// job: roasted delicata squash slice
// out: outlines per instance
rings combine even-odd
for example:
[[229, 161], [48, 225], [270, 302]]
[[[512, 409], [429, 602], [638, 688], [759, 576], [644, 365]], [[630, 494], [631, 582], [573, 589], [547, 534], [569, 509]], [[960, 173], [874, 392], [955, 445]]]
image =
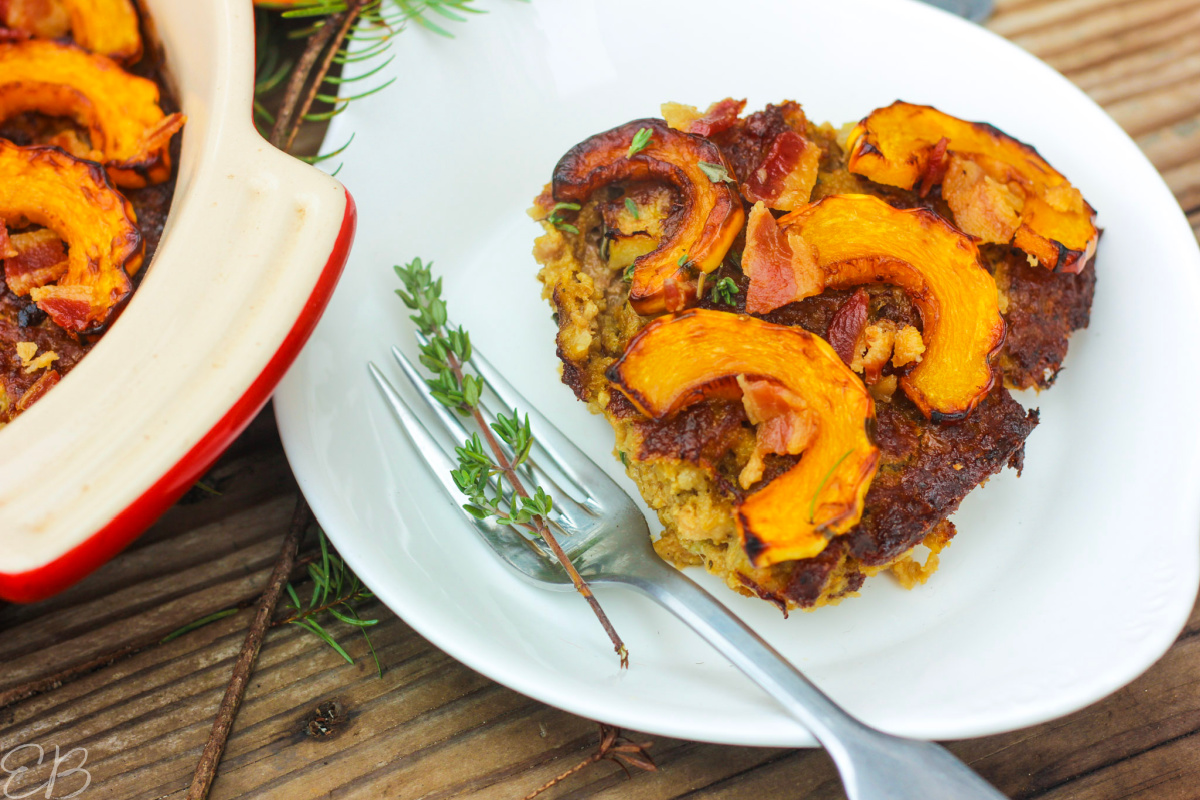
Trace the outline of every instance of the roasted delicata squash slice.
[[89, 54], [72, 45], [37, 39], [0, 43], [0, 121], [30, 110], [51, 116], [69, 117], [88, 131], [90, 145], [73, 136], [54, 141], [78, 157], [104, 163], [115, 185], [134, 189], [169, 179], [171, 172], [169, 140], [186, 122], [181, 114], [164, 115], [159, 105], [159, 90], [155, 82], [129, 74], [107, 57]]
[[995, 382], [991, 360], [1004, 342], [1005, 330], [994, 279], [979, 263], [977, 247], [972, 240], [936, 214], [924, 209], [898, 210], [876, 197], [864, 195], [833, 195], [775, 220], [761, 203], [751, 210], [741, 267], [750, 279], [746, 310], [762, 314], [788, 303], [819, 294], [827, 288], [844, 289], [871, 283], [888, 283], [904, 289], [922, 316], [924, 350], [919, 363], [900, 379], [900, 386], [927, 418], [943, 421], [965, 418], [987, 394]]
[[95, 163], [75, 158], [56, 147], [20, 147], [0, 138], [0, 219], [41, 225], [57, 234], [67, 244], [67, 268], [55, 284], [30, 288], [30, 296], [60, 327], [76, 333], [93, 332], [108, 322], [114, 310], [132, 290], [129, 277], [142, 265], [143, 246], [132, 205], [108, 183], [104, 170]]
[[878, 183], [926, 192], [938, 183], [960, 229], [984, 241], [1015, 245], [1046, 268], [1078, 274], [1094, 254], [1099, 234], [1094, 222], [1095, 212], [1075, 187], [1032, 148], [988, 124], [963, 121], [930, 107], [899, 102], [873, 112], [854, 128], [847, 139], [848, 169]]
[[106, 56], [126, 64], [136, 63], [141, 57], [143, 48], [137, 12], [133, 0], [4, 0], [0, 5], [0, 16], [6, 27], [46, 39], [63, 38], [69, 31], [78, 45], [87, 51]]
[[721, 263], [746, 219], [730, 168], [717, 146], [702, 137], [673, 130], [661, 119], [638, 119], [583, 141], [567, 152], [555, 167], [552, 183], [553, 199], [558, 202], [584, 203], [600, 188], [623, 181], [655, 181], [669, 184], [677, 193], [678, 208], [665, 223], [662, 238], [653, 250], [638, 257], [633, 261], [629, 300], [635, 310], [642, 316], [677, 310], [696, 302], [695, 284], [699, 274], [714, 271]]
[[[800, 329], [772, 324], [751, 317], [700, 308], [657, 319], [639, 332], [607, 373], [609, 380], [646, 415], [659, 420], [708, 396], [741, 397], [758, 425], [758, 438], [784, 439], [783, 451], [803, 454], [791, 469], [746, 496], [737, 506], [737, 528], [747, 555], [756, 567], [815, 556], [824, 549], [831, 537], [850, 530], [861, 518], [865, 496], [878, 467], [879, 453], [867, 430], [874, 417], [874, 403], [862, 383], [823, 339]], [[800, 447], [786, 447], [789, 439]], [[756, 411], [766, 419], [755, 420]]]

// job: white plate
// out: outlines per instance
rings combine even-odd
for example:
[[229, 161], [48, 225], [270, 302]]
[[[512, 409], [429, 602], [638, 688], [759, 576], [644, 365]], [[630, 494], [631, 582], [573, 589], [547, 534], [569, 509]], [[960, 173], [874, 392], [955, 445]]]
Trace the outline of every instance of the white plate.
[[850, 121], [899, 97], [997, 125], [1040, 149], [1100, 211], [1099, 282], [1090, 329], [1074, 336], [1065, 372], [1052, 391], [1023, 399], [1041, 406], [1042, 422], [1028, 440], [1025, 474], [1006, 472], [969, 496], [954, 519], [961, 531], [930, 584], [907, 593], [885, 576], [869, 581], [860, 598], [786, 620], [770, 605], [738, 596], [703, 574], [704, 584], [853, 713], [889, 731], [930, 739], [977, 736], [1036, 723], [1090, 704], [1138, 676], [1169, 647], [1190, 611], [1197, 590], [1200, 477], [1196, 415], [1200, 260], [1192, 233], [1165, 184], [1129, 138], [1097, 106], [1051, 69], [997, 36], [916, 3], [880, 0], [849, 3], [760, 2], [732, 7], [728, 2], [542, 1], [529, 5], [504, 0], [445, 40], [413, 30], [397, 43], [396, 86], [350, 107], [330, 132], [331, 145], [357, 134], [340, 176], [361, 201], [361, 229], [348, 268], [323, 321], [275, 397], [287, 456], [316, 515], [348, 562], [392, 609], [437, 646], [500, 683], [574, 713], [661, 735], [751, 745], [810, 745], [809, 735], [690, 632], [646, 601], [616, 589], [599, 596], [631, 648], [631, 668], [622, 672], [600, 627], [577, 595], [540, 592], [506, 573], [440, 495], [367, 378], [368, 358], [390, 368], [389, 345], [413, 341], [391, 266], [418, 256], [436, 261], [454, 317], [468, 324], [477, 345], [558, 424], [636, 495], [611, 456], [612, 431], [558, 383], [550, 310], [540, 298], [530, 248], [539, 228], [524, 215], [561, 154], [579, 139], [629, 119], [654, 114], [663, 99], [697, 104], [749, 95], [751, 109], [782, 98], [798, 99], [814, 120]]

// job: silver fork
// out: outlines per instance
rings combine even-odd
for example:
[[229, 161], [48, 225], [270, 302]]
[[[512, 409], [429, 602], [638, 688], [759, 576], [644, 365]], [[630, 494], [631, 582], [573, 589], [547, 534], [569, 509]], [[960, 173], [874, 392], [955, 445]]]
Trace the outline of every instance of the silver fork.
[[[516, 391], [476, 350], [470, 362], [490, 390], [506, 409], [528, 414], [536, 441], [527, 469], [553, 496], [555, 508], [550, 521], [565, 534], [559, 541], [581, 574], [593, 587], [615, 585], [631, 588], [654, 600], [682, 620], [804, 725], [830, 754], [840, 773], [849, 800], [1001, 800], [1005, 797], [939, 744], [891, 736], [866, 725], [844, 711], [728, 609], [681, 572], [662, 561], [651, 546], [647, 521], [627, 493]], [[461, 510], [465, 499], [449, 475], [457, 466], [451, 449], [439, 442], [375, 364], [369, 363], [370, 372], [412, 443], [455, 505], [497, 556], [521, 577], [548, 590], [571, 591], [574, 587], [561, 566], [534, 543], [506, 527], [478, 520]], [[433, 398], [416, 368], [398, 348], [391, 349], [408, 381], [449, 438], [460, 443], [469, 435], [459, 418]]]

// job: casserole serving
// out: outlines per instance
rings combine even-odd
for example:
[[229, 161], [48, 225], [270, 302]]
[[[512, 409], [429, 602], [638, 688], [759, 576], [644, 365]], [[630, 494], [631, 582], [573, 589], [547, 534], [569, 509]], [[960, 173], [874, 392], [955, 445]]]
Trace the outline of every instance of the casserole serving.
[[120, 318], [69, 376], [0, 434], [0, 598], [29, 602], [52, 594], [87, 574], [129, 543], [194, 482], [263, 405], [320, 316], [345, 261], [356, 220], [353, 201], [337, 181], [269, 146], [256, 132], [250, 119], [254, 74], [253, 12], [250, 3], [233, 0], [192, 3], [147, 0], [143, 6], [165, 53], [166, 71], [188, 123], [183, 135], [174, 200], [157, 253]]

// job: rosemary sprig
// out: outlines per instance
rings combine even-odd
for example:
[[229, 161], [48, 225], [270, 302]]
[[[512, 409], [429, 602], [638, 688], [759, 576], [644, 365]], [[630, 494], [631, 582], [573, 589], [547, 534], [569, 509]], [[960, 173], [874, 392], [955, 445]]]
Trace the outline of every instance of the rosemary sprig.
[[640, 220], [640, 213], [637, 204], [629, 197], [624, 198], [624, 204], [626, 208], [635, 220]]
[[[628, 668], [628, 651], [589, 587], [561, 547], [546, 521], [554, 502], [539, 485], [530, 494], [516, 469], [526, 460], [534, 441], [527, 417], [523, 422], [515, 408], [510, 416], [498, 413], [496, 423], [488, 425], [478, 407], [483, 381], [477, 376], [464, 372], [472, 354], [469, 334], [462, 328], [447, 330], [446, 304], [441, 297], [442, 281], [433, 279], [431, 266], [418, 258], [406, 265], [393, 268], [405, 288], [395, 290], [406, 306], [415, 313], [409, 317], [430, 342], [421, 348], [421, 363], [434, 374], [426, 380], [435, 398], [449, 409], [473, 418], [478, 429], [456, 452], [459, 467], [451, 473], [456, 484], [469, 500], [463, 507], [479, 520], [495, 516], [497, 523], [517, 528], [543, 541], [568, 574], [576, 590], [584, 597], [612, 642], [622, 668]], [[512, 459], [507, 455], [501, 441], [513, 451]], [[512, 491], [508, 499], [505, 483]]]
[[318, 527], [317, 534], [321, 560], [308, 564], [308, 574], [313, 588], [307, 603], [303, 602], [295, 586], [289, 583], [286, 588], [291, 614], [285, 618], [272, 623], [273, 627], [292, 624], [309, 631], [326, 643], [350, 664], [355, 662], [319, 621], [325, 614], [358, 629], [362, 634], [376, 666], [377, 675], [382, 678], [383, 668], [367, 629], [380, 623], [378, 619], [363, 619], [355, 608], [375, 597], [329, 545], [323, 532]]

